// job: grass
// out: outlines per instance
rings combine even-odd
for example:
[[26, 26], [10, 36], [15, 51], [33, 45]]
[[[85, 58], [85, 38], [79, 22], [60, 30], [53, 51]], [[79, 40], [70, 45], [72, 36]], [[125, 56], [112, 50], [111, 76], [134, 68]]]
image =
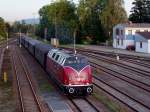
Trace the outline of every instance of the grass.
[[100, 93], [94, 93], [92, 94], [93, 96], [94, 97], [106, 106], [106, 109], [107, 107], [109, 111], [112, 112], [128, 112], [126, 109], [122, 107], [118, 104], [106, 96], [105, 94], [101, 92], [102, 93], [98, 92]]
[[53, 91], [53, 87], [47, 82], [45, 82], [41, 84], [40, 86], [40, 90], [42, 93], [45, 92], [43, 93], [48, 92], [52, 92]]
[[0, 106], [1, 112], [15, 112], [16, 110], [15, 105], [16, 107], [13, 95], [13, 91], [12, 84], [9, 80], [7, 83], [4, 83], [1, 79], [0, 82]]

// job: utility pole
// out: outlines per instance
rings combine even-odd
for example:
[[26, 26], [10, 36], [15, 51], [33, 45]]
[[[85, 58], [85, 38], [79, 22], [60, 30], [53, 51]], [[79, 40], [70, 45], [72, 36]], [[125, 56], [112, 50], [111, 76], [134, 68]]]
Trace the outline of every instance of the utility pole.
[[57, 12], [56, 7], [56, 2], [54, 3], [55, 5], [55, 37], [57, 40], [57, 22], [56, 15], [57, 17], [56, 10]]
[[9, 34], [8, 36], [8, 30], [6, 34], [7, 38], [7, 48], [6, 46], [7, 50], [9, 48], [8, 43], [8, 38]]
[[77, 51], [76, 53], [76, 29], [74, 32], [74, 53], [76, 56]]
[[19, 44], [20, 48], [22, 47], [21, 42], [21, 29], [19, 32], [19, 40], [20, 40]]

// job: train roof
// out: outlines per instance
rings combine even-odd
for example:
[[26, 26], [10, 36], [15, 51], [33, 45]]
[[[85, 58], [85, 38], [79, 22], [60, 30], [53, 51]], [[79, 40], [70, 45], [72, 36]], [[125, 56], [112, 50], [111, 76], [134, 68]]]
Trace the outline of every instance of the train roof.
[[47, 52], [51, 50], [52, 49], [54, 48], [51, 46], [51, 45], [43, 43], [39, 43], [34, 46], [40, 50], [40, 51]]
[[41, 43], [40, 41], [32, 39], [30, 39], [29, 43], [33, 45]]

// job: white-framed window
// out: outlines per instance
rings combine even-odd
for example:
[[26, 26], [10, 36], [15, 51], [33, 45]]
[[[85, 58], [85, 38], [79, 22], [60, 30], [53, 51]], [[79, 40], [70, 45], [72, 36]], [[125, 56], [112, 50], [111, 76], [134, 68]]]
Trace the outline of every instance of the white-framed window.
[[121, 35], [123, 35], [123, 30], [121, 30]]
[[132, 30], [128, 30], [128, 35], [132, 35]]
[[136, 30], [136, 32], [140, 32], [140, 30]]
[[119, 39], [117, 39], [117, 43], [119, 46]]
[[148, 32], [148, 30], [144, 30], [144, 32]]
[[143, 46], [143, 43], [141, 41], [140, 43], [140, 48], [144, 47]]
[[116, 32], [117, 37], [119, 34], [119, 29], [117, 27]]

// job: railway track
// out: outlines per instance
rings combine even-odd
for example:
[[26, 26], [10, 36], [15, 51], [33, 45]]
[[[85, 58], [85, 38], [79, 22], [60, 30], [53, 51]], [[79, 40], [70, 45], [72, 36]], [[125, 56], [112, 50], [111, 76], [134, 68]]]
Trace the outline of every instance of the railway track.
[[150, 68], [150, 62], [148, 63], [149, 62], [144, 62], [140, 60], [127, 59], [122, 59], [120, 60], [124, 61], [136, 64], [142, 66], [147, 67], [145, 68]]
[[18, 38], [11, 38], [7, 41], [2, 41], [0, 44], [0, 48], [2, 48], [6, 47], [7, 43], [9, 45], [13, 44], [16, 40]]
[[[119, 54], [112, 52], [97, 51], [96, 50], [82, 49], [78, 48], [76, 49], [80, 52], [86, 53], [90, 53], [89, 52], [96, 55], [104, 56], [114, 59], [116, 59], [116, 56], [119, 56], [120, 58], [120, 60], [135, 64], [148, 68], [150, 68], [150, 58], [146, 57], [135, 56], [123, 54]], [[70, 50], [72, 50], [72, 48], [68, 48], [62, 47], [62, 48]]]
[[102, 71], [108, 74], [109, 75], [113, 76], [117, 78], [127, 82], [131, 84], [144, 90], [150, 92], [150, 85], [146, 83], [142, 82], [141, 81], [128, 76], [123, 74], [124, 73], [121, 73], [117, 71], [111, 69], [107, 67], [101, 65], [95, 62], [91, 61], [90, 62], [93, 68], [95, 68], [97, 71], [97, 69]]
[[102, 90], [119, 101], [124, 104], [131, 109], [137, 112], [148, 112], [150, 111], [149, 107], [148, 107], [144, 105], [140, 102], [136, 102], [138, 101], [136, 100], [133, 98], [132, 98], [129, 96], [121, 92], [115, 88], [103, 81], [101, 81], [98, 79], [94, 79], [94, 83], [93, 83], [95, 87], [96, 87]]
[[69, 96], [69, 99], [72, 103], [77, 109], [79, 112], [101, 112], [96, 108], [98, 107], [96, 107], [86, 98], [70, 98]]
[[[96, 109], [98, 108], [92, 103], [94, 102], [87, 100], [89, 99], [83, 98], [74, 98], [76, 99], [67, 96], [63, 96], [65, 95], [61, 92], [59, 87], [52, 83], [50, 78], [47, 74], [46, 76], [48, 80], [49, 78], [48, 82], [49, 80], [50, 85], [55, 86], [53, 87], [57, 89], [55, 90], [61, 94], [59, 95], [63, 95], [61, 96], [65, 98], [64, 99], [68, 100], [75, 109], [76, 110], [78, 111], [76, 112], [80, 111], [78, 112], [99, 112], [100, 109]], [[51, 110], [55, 110], [55, 108], [51, 107]], [[29, 58], [32, 58], [31, 53]], [[71, 112], [71, 111], [72, 110], [68, 111]], [[66, 111], [68, 112], [67, 109]]]
[[[98, 76], [95, 75], [94, 78], [94, 83], [95, 87], [96, 87], [103, 90], [104, 91], [108, 94], [110, 95], [121, 102], [126, 105], [133, 110], [139, 112], [148, 112], [150, 111], [150, 107], [147, 104], [133, 96], [134, 95], [131, 95], [127, 92], [121, 90], [113, 85], [114, 84], [108, 83], [108, 81], [107, 80], [103, 80]], [[90, 62], [94, 68], [95, 68], [106, 73], [109, 77], [112, 76], [116, 78], [124, 81], [137, 87], [138, 88], [142, 89], [143, 91], [147, 91], [146, 93], [150, 94], [150, 88], [149, 84], [140, 82], [140, 81], [133, 78], [128, 77], [125, 75], [121, 74], [118, 72], [112, 69], [102, 66], [104, 64], [98, 64], [98, 60], [119, 66], [119, 64], [115, 64], [118, 62], [116, 61], [115, 63], [113, 59], [113, 63], [111, 60], [104, 57], [100, 58], [101, 57], [94, 54], [89, 53], [91, 52], [82, 53], [80, 50], [80, 53], [85, 55], [89, 57], [91, 57], [97, 60], [96, 62], [92, 61], [90, 61]], [[124, 67], [127, 69], [129, 68]], [[145, 77], [144, 73], [143, 74]]]
[[[1, 41], [0, 44], [0, 72], [1, 74], [2, 67], [3, 57], [5, 49], [7, 42], [7, 41]], [[9, 45], [13, 43], [14, 43], [15, 39], [16, 38], [12, 38], [8, 40], [8, 46]]]
[[149, 69], [146, 69], [142, 67], [140, 69], [139, 65], [138, 67], [134, 67], [132, 64], [124, 62], [118, 61], [117, 60], [102, 56], [89, 53], [85, 53], [79, 52], [82, 54], [89, 57], [94, 58], [98, 60], [100, 60], [104, 62], [118, 66], [131, 71], [131, 73], [134, 72], [139, 74], [140, 75], [150, 77], [150, 73]]
[[[105, 90], [106, 92], [112, 95], [124, 104], [128, 105], [128, 107], [134, 110], [138, 111], [138, 108], [135, 108], [132, 104], [131, 106], [130, 103], [125, 101], [124, 102], [124, 97], [129, 98], [127, 99], [131, 101], [129, 102], [133, 102], [134, 100], [134, 104], [138, 105], [139, 107], [139, 108], [143, 108], [144, 111], [142, 112], [146, 112], [149, 110], [150, 112], [150, 107], [146, 104], [138, 99], [132, 95], [129, 94], [131, 93], [127, 93], [121, 89], [120, 89], [114, 85], [110, 83], [107, 82], [109, 81], [99, 78], [101, 77], [97, 77], [99, 76], [97, 75], [92, 76], [94, 77], [94, 85], [98, 86], [97, 87], [102, 89], [103, 87], [103, 90], [104, 90], [103, 86], [104, 88], [104, 85], [110, 86], [108, 87], [114, 90], [112, 91], [114, 91], [122, 95], [123, 96], [118, 99], [118, 95], [117, 97], [118, 94], [113, 94], [113, 92], [109, 90], [111, 89], [106, 89], [105, 87]], [[145, 89], [142, 88], [143, 89], [143, 93]], [[102, 82], [103, 84], [103, 85], [101, 84]], [[139, 111], [140, 112], [143, 110]], [[138, 87], [140, 88], [142, 87]], [[145, 111], [146, 109], [147, 111]]]
[[22, 58], [17, 51], [14, 50], [14, 47], [13, 50], [14, 54], [12, 54], [13, 65], [14, 69], [14, 73], [16, 78], [18, 90], [19, 97], [21, 110], [19, 111], [26, 112], [44, 112], [44, 110], [42, 106], [38, 96], [35, 90], [34, 89], [34, 88], [31, 77], [30, 78], [30, 74], [24, 63]]
[[[99, 67], [97, 68], [100, 69], [104, 71], [105, 68], [105, 72], [107, 68], [107, 72], [110, 74], [123, 80], [127, 80], [126, 81], [131, 83], [137, 86], [141, 85], [139, 86], [142, 87], [142, 88], [147, 90], [150, 91], [150, 86], [149, 75], [145, 70], [143, 74], [143, 71], [142, 73], [140, 72], [141, 73], [137, 72], [140, 70], [137, 71], [137, 68], [134, 67], [135, 72], [134, 70], [133, 72], [133, 69], [131, 67], [127, 67], [127, 65], [122, 65], [122, 63], [117, 62], [119, 61], [109, 59], [101, 56], [102, 57], [100, 57], [96, 55], [94, 55], [90, 53], [82, 53], [81, 51], [81, 54], [83, 54], [88, 57], [89, 57], [105, 62], [113, 65], [117, 65], [119, 67], [123, 67], [123, 69], [122, 70], [118, 69], [109, 68], [109, 65], [108, 67], [106, 66], [102, 66], [102, 64], [94, 63], [97, 61], [93, 62], [95, 61], [90, 61], [90, 62], [94, 67], [95, 65]], [[102, 63], [101, 61], [100, 63]], [[108, 71], [109, 69], [109, 73]], [[113, 71], [113, 75], [112, 73]], [[146, 75], [145, 73], [146, 72]]]
[[[104, 56], [114, 58], [116, 58], [116, 55], [120, 55], [118, 56], [122, 59], [127, 59], [138, 60], [146, 62], [150, 62], [150, 58], [141, 56], [130, 55], [128, 54], [124, 54], [112, 52], [108, 52], [97, 50], [92, 49], [92, 50], [84, 48], [76, 48], [77, 51], [86, 52], [84, 53], [89, 53], [90, 50], [90, 53]], [[63, 49], [73, 50], [73, 48], [61, 47]]]

